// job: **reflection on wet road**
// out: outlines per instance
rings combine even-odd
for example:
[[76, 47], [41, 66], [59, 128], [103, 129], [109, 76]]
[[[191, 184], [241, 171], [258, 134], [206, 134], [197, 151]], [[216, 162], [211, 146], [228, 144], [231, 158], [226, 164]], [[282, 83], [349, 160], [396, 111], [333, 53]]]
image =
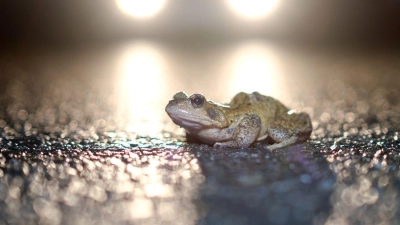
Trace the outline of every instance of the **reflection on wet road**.
[[130, 119], [133, 125], [129, 126], [128, 130], [132, 132], [141, 132], [154, 133], [158, 132], [163, 128], [160, 119], [163, 115], [162, 107], [153, 108], [156, 106], [162, 106], [163, 102], [158, 97], [162, 96], [168, 86], [164, 85], [168, 79], [168, 71], [166, 67], [167, 63], [162, 52], [156, 46], [143, 42], [139, 42], [128, 45], [122, 48], [119, 68], [116, 72], [119, 76], [116, 87], [119, 91], [118, 95], [119, 103], [119, 110], [128, 113], [123, 116]]
[[270, 45], [259, 41], [250, 41], [229, 46], [218, 47], [209, 51], [192, 51], [173, 48], [158, 43], [146, 41], [136, 41], [116, 47], [115, 67], [113, 73], [119, 78], [112, 80], [116, 83], [117, 97], [119, 101], [118, 111], [131, 123], [128, 127], [128, 131], [150, 134], [155, 134], [164, 128], [163, 122], [169, 119], [165, 116], [164, 109], [165, 105], [175, 92], [182, 90], [190, 93], [199, 92], [204, 94], [210, 99], [226, 102], [240, 91], [251, 92], [255, 90], [259, 90], [268, 95], [273, 95], [281, 99], [287, 96], [284, 84], [284, 74], [280, 69], [279, 52]]
[[[395, 54], [374, 50], [334, 50], [287, 46], [257, 40], [217, 43], [179, 43], [138, 40], [123, 44], [67, 51], [26, 51], [18, 53], [4, 53], [0, 58], [0, 224], [195, 224], [399, 224], [399, 154], [400, 94], [398, 90], [400, 67]], [[273, 96], [292, 108], [310, 113], [314, 129], [310, 142], [267, 153], [260, 145], [247, 149], [216, 149], [203, 144], [187, 143], [183, 130], [173, 124], [164, 112], [164, 107], [176, 91], [191, 93], [201, 92], [208, 99], [223, 103], [227, 102], [239, 91], [254, 91]]]

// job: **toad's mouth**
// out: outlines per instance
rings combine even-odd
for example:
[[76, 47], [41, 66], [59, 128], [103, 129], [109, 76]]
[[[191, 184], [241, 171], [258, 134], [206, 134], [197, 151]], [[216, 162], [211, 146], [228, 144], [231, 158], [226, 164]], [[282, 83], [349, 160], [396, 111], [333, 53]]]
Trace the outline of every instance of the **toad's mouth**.
[[167, 112], [170, 117], [174, 123], [184, 128], [189, 129], [199, 129], [213, 127], [214, 125], [213, 121], [209, 118], [205, 116], [200, 115], [192, 114], [186, 111], [181, 110], [178, 112]]
[[213, 120], [207, 116], [203, 115], [200, 113], [195, 113], [191, 111], [188, 111], [184, 109], [180, 109], [175, 107], [169, 107], [169, 104], [166, 108], [167, 113], [174, 123], [186, 129], [195, 130], [211, 128], [219, 127], [221, 126], [219, 122], [214, 120]]

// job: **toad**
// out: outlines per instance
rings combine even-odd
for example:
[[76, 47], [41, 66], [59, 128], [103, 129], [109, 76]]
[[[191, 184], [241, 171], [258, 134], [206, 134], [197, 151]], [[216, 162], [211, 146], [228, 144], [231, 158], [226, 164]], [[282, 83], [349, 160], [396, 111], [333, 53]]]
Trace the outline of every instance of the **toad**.
[[207, 101], [203, 95], [199, 94], [194, 94], [190, 96], [183, 92], [178, 92], [173, 96], [173, 100], [170, 100], [166, 108], [167, 113], [174, 123], [184, 128], [190, 135], [203, 142], [218, 147], [246, 148], [258, 141], [267, 140], [273, 144], [266, 146], [266, 149], [272, 150], [294, 144], [304, 142], [309, 138], [312, 131], [312, 127], [310, 118], [308, 114], [303, 112], [296, 113], [292, 110], [290, 110], [277, 100], [271, 97], [262, 95], [257, 92], [249, 94], [241, 92], [236, 95], [229, 104], [219, 104], [212, 101]]

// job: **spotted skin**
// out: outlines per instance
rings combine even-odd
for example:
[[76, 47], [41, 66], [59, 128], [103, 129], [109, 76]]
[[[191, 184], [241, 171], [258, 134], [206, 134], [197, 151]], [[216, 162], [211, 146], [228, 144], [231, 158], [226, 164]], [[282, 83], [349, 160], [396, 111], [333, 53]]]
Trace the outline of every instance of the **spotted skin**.
[[309, 115], [303, 112], [299, 113], [295, 113], [284, 106], [283, 104], [271, 97], [262, 95], [257, 92], [249, 94], [241, 92], [236, 95], [229, 104], [223, 105], [211, 101], [207, 101], [204, 96], [197, 94], [189, 96], [183, 92], [178, 92], [168, 104], [166, 107], [166, 111], [173, 121], [173, 122], [182, 127], [191, 135], [203, 142], [219, 147], [246, 148], [258, 141], [267, 139], [272, 140], [274, 144], [265, 147], [271, 150], [306, 141], [309, 137], [312, 131], [311, 121]]

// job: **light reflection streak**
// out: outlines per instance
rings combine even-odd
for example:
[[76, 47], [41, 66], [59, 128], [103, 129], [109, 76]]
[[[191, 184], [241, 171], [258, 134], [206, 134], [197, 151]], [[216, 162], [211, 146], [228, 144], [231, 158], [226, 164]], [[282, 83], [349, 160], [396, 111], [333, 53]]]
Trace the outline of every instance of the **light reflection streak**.
[[[140, 133], [144, 135], [157, 135], [162, 128], [175, 129], [174, 133], [181, 131], [167, 117], [164, 110], [166, 104], [175, 91], [179, 91], [184, 86], [183, 91], [193, 92], [191, 87], [195, 84], [198, 92], [206, 94], [212, 100], [221, 102], [228, 101], [239, 91], [250, 92], [257, 91], [261, 93], [275, 97], [284, 102], [288, 96], [285, 86], [280, 61], [274, 48], [264, 42], [250, 41], [229, 47], [230, 52], [228, 56], [222, 55], [211, 63], [221, 65], [222, 70], [214, 69], [208, 73], [217, 75], [212, 79], [215, 84], [209, 91], [210, 87], [209, 82], [201, 83], [206, 74], [188, 76], [187, 68], [191, 65], [173, 63], [174, 53], [164, 51], [160, 46], [150, 42], [137, 42], [124, 46], [117, 73], [121, 76], [117, 85], [119, 100], [119, 110], [122, 118], [127, 118], [124, 124], [126, 131]], [[192, 62], [204, 61], [204, 55], [198, 55], [188, 58], [186, 62]], [[170, 122], [171, 127], [168, 127], [164, 121]], [[204, 68], [212, 67], [207, 63]], [[219, 89], [214, 89], [216, 84]]]
[[159, 48], [153, 44], [145, 42], [139, 42], [124, 47], [124, 52], [120, 61], [119, 73], [120, 77], [117, 89], [119, 90], [120, 104], [120, 112], [128, 112], [128, 124], [126, 128], [128, 132], [135, 132], [154, 135], [161, 130], [162, 126], [161, 119], [164, 112], [164, 105], [159, 102], [160, 96], [163, 91], [162, 83], [166, 75], [166, 64], [163, 56]]
[[252, 92], [257, 91], [263, 94], [270, 95], [279, 98], [281, 101], [285, 96], [285, 91], [283, 81], [283, 75], [279, 65], [280, 63], [276, 56], [274, 55], [274, 51], [268, 46], [259, 42], [246, 42], [238, 47], [233, 54], [232, 58], [228, 61], [229, 73], [233, 76], [230, 78], [232, 81], [230, 93], [247, 92]]

